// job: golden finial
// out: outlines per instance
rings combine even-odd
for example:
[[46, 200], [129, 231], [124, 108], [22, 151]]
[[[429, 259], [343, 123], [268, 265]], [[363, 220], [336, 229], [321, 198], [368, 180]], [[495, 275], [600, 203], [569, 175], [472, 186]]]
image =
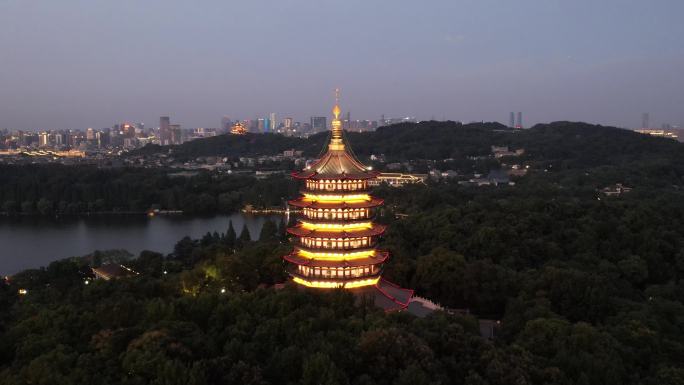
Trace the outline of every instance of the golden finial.
[[336, 120], [339, 119], [339, 116], [341, 112], [341, 110], [339, 106], [339, 88], [336, 88], [335, 91], [335, 105], [332, 112]]
[[334, 118], [331, 123], [332, 128], [332, 132], [331, 141], [329, 147], [332, 150], [344, 150], [344, 146], [342, 138], [342, 123], [339, 118], [341, 111], [339, 104], [339, 88], [335, 88], [335, 98], [336, 100], [335, 105], [332, 111], [334, 115]]

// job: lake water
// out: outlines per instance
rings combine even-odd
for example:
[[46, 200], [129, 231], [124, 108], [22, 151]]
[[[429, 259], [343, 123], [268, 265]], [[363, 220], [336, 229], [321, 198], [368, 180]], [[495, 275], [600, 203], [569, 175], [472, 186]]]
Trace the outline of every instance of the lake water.
[[28, 217], [14, 218], [0, 218], [0, 275], [13, 274], [25, 269], [45, 266], [52, 261], [69, 257], [86, 255], [95, 250], [125, 249], [135, 255], [144, 250], [150, 250], [166, 254], [172, 252], [175, 243], [185, 236], [199, 238], [208, 232], [225, 233], [231, 220], [238, 235], [245, 223], [253, 239], [258, 237], [264, 222], [269, 217], [279, 222], [281, 216], [256, 216], [237, 213], [232, 215], [203, 218], [191, 218], [180, 216], [121, 216], [111, 215], [52, 219]]

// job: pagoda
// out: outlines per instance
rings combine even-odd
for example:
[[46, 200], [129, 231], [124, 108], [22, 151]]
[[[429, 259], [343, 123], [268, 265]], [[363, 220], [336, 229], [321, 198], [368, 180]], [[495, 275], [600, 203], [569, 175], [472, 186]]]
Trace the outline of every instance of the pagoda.
[[388, 259], [389, 253], [376, 247], [378, 240], [387, 227], [373, 222], [375, 210], [383, 204], [383, 200], [371, 196], [368, 182], [377, 177], [378, 173], [360, 163], [350, 152], [343, 139], [342, 123], [340, 119], [339, 95], [337, 91], [331, 126], [331, 137], [325, 155], [301, 172], [293, 172], [292, 177], [304, 181], [300, 198], [289, 201], [289, 205], [299, 208], [302, 214], [295, 226], [288, 228], [288, 233], [293, 236], [294, 250], [283, 258], [286, 264], [287, 271], [295, 283], [308, 287], [356, 289], [356, 293], [368, 293], [377, 297], [375, 302], [387, 310], [405, 308], [414, 291], [400, 288], [382, 279], [383, 266]]
[[230, 132], [234, 135], [244, 135], [247, 133], [247, 129], [245, 128], [244, 124], [240, 122], [236, 122], [231, 128]]

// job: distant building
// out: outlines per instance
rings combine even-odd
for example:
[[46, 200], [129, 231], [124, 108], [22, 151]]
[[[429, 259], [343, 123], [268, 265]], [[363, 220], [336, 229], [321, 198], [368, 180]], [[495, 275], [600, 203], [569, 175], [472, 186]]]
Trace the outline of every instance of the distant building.
[[521, 129], [525, 127], [523, 127], [522, 112], [518, 112], [517, 115], [517, 121], [515, 127], [516, 128]]
[[648, 135], [667, 138], [677, 140], [678, 136], [677, 134], [671, 131], [662, 130], [656, 129], [638, 129], [633, 131], [635, 131], [635, 132]]
[[96, 133], [95, 140], [96, 144], [98, 148], [103, 148], [109, 145], [110, 141], [110, 137], [109, 133], [99, 131]]
[[609, 196], [619, 196], [625, 193], [629, 193], [632, 189], [632, 188], [624, 186], [620, 183], [617, 183], [617, 184], [603, 188], [601, 191], [604, 195]]
[[170, 140], [169, 144], [178, 145], [178, 144], [182, 144], [183, 140], [182, 139], [182, 133], [181, 126], [177, 124], [172, 124], [174, 125], [169, 125], [170, 136]]
[[39, 146], [42, 147], [46, 147], [50, 144], [49, 137], [49, 133], [47, 132], [42, 132], [40, 133], [39, 134]]
[[396, 187], [413, 184], [425, 183], [428, 177], [428, 174], [415, 174], [393, 173], [380, 173], [376, 179], [371, 179], [367, 182], [369, 186], [377, 186], [383, 183], [386, 183], [391, 186]]
[[518, 149], [514, 151], [510, 151], [508, 146], [491, 146], [491, 151], [495, 158], [499, 159], [500, 158], [510, 156], [520, 156], [524, 154], [525, 153], [525, 149]]
[[236, 122], [230, 129], [230, 133], [234, 135], [244, 135], [247, 133], [247, 129], [244, 124], [240, 122]]
[[228, 132], [231, 128], [232, 124], [231, 120], [228, 116], [224, 116], [221, 120], [221, 130], [225, 132]]
[[170, 119], [167, 115], [160, 117], [159, 135], [160, 145], [166, 145], [171, 144]]
[[106, 264], [99, 267], [91, 269], [96, 279], [108, 280], [126, 277], [138, 275], [139, 273], [123, 265], [117, 264]]
[[270, 122], [268, 129], [269, 132], [275, 132], [276, 128], [277, 128], [276, 115], [276, 114], [272, 112], [272, 113], [269, 114], [269, 124]]
[[325, 117], [311, 117], [311, 131], [314, 133], [322, 132], [327, 130], [327, 118]]

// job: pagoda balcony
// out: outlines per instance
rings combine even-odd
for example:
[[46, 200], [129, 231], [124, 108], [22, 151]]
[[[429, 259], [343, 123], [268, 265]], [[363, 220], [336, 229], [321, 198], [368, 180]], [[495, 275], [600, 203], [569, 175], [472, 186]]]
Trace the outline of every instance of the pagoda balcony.
[[346, 213], [342, 212], [314, 213], [304, 212], [299, 216], [298, 220], [313, 224], [338, 223], [354, 224], [355, 223], [367, 223], [373, 220], [375, 214], [370, 212], [364, 213]]
[[379, 277], [382, 273], [384, 269], [380, 266], [372, 269], [370, 267], [358, 268], [333, 268], [329, 269], [321, 268], [315, 268], [295, 265], [291, 265], [286, 268], [286, 272], [290, 275], [306, 281], [318, 281], [335, 282], [340, 284], [352, 281], [373, 279]]
[[322, 251], [337, 250], [346, 251], [372, 249], [376, 248], [378, 241], [373, 241], [371, 237], [361, 238], [354, 238], [354, 240], [339, 238], [335, 238], [323, 240], [319, 239], [304, 237], [299, 237], [291, 239], [291, 243], [295, 246], [311, 251], [318, 250]]
[[389, 255], [387, 251], [378, 250], [374, 248], [366, 248], [346, 250], [336, 249], [320, 249], [295, 246], [294, 254], [304, 259], [323, 261], [353, 261], [366, 260], [370, 261], [386, 259]]
[[351, 259], [333, 260], [321, 258], [308, 258], [298, 255], [296, 251], [294, 251], [283, 258], [290, 263], [299, 266], [304, 266], [320, 268], [347, 268], [362, 267], [380, 265], [386, 262], [389, 258], [389, 251], [378, 251], [375, 255], [356, 259]]
[[303, 216], [296, 219], [301, 223], [304, 224], [304, 223], [314, 225], [345, 225], [345, 228], [370, 227], [373, 223], [372, 218], [359, 218], [354, 220], [346, 218], [310, 218]]
[[336, 230], [328, 229], [315, 229], [305, 228], [300, 225], [288, 228], [287, 232], [292, 235], [298, 237], [306, 237], [320, 239], [342, 239], [366, 237], [373, 237], [382, 235], [386, 231], [386, 226], [374, 223], [373, 222], [371, 228], [347, 229]]
[[304, 200], [324, 202], [330, 202], [332, 203], [337, 202], [341, 203], [346, 201], [349, 202], [370, 201], [372, 198], [370, 194], [370, 190], [366, 189], [353, 191], [322, 191], [303, 189], [299, 191], [303, 196]]

